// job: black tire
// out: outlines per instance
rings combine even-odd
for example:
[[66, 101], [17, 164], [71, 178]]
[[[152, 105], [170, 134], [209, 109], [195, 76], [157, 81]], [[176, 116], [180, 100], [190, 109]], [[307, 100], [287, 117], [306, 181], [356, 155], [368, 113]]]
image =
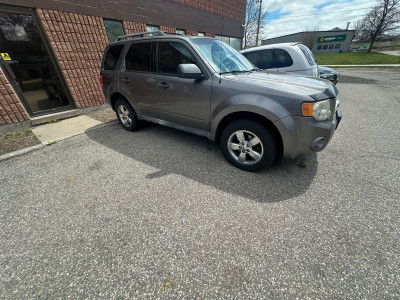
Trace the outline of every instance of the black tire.
[[139, 127], [139, 120], [134, 110], [130, 104], [129, 102], [124, 99], [118, 99], [116, 102], [115, 106], [115, 110], [118, 120], [125, 130], [132, 131], [136, 131]]
[[278, 145], [274, 136], [270, 128], [267, 126], [255, 121], [247, 119], [232, 121], [222, 130], [220, 141], [220, 146], [223, 154], [228, 161], [234, 166], [246, 171], [256, 172], [270, 166], [274, 162], [277, 157], [278, 151]]

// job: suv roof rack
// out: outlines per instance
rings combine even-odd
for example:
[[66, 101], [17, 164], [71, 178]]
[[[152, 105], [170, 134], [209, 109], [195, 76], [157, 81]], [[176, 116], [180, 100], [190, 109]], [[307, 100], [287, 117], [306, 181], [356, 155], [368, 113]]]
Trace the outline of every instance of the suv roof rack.
[[127, 35], [120, 36], [114, 41], [119, 41], [123, 39], [131, 38], [135, 38], [147, 36], [165, 36], [165, 34], [163, 31], [159, 30], [155, 31], [151, 31], [139, 33]]
[[129, 38], [136, 38], [148, 36], [165, 36], [166, 34], [171, 35], [183, 35], [175, 32], [166, 32], [159, 30], [156, 31], [151, 31], [139, 33], [127, 35], [120, 36], [114, 41], [118, 41]]

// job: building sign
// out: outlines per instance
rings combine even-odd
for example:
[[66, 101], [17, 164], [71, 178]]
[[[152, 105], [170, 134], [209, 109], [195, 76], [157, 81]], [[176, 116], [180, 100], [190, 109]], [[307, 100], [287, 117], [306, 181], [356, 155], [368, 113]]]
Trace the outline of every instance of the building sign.
[[338, 35], [334, 36], [328, 36], [318, 37], [317, 42], [320, 43], [328, 42], [339, 41], [344, 41], [346, 39], [346, 35]]

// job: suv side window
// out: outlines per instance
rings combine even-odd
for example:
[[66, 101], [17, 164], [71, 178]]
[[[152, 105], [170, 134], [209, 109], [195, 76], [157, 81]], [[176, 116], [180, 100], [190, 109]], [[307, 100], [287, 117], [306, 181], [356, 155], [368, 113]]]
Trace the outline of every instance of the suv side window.
[[106, 70], [115, 70], [116, 67], [120, 56], [122, 51], [124, 47], [124, 45], [117, 45], [115, 46], [111, 46], [107, 51], [105, 55], [103, 66], [103, 69]]
[[174, 42], [158, 42], [158, 73], [174, 75], [178, 75], [178, 68], [179, 64], [197, 64], [197, 61], [184, 45]]
[[126, 71], [132, 71], [151, 72], [152, 68], [152, 42], [147, 42], [145, 43], [136, 43], [132, 44], [126, 56], [125, 61]]
[[280, 49], [275, 49], [275, 51], [277, 62], [277, 67], [280, 68], [289, 67], [293, 65], [293, 61], [290, 55], [286, 50]]
[[256, 66], [261, 69], [268, 69], [276, 67], [276, 64], [274, 60], [273, 49], [263, 49], [265, 50], [254, 51], [243, 53], [244, 56], [251, 62]]

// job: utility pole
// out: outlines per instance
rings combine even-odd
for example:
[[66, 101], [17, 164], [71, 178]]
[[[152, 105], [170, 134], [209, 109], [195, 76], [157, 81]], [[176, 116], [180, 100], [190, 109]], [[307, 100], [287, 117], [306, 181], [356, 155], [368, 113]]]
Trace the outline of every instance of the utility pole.
[[256, 2], [259, 3], [258, 19], [257, 26], [256, 38], [256, 42], [255, 46], [258, 46], [259, 32], [260, 23], [261, 19], [262, 2], [262, 0], [260, 0]]

